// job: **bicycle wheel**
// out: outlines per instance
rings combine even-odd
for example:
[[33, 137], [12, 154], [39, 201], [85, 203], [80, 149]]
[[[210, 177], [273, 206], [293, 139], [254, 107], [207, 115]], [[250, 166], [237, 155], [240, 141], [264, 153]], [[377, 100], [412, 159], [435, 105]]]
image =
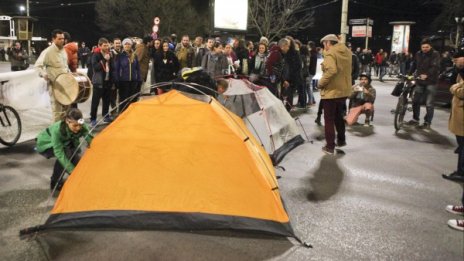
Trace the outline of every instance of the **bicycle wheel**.
[[407, 98], [406, 98], [402, 95], [401, 95], [398, 100], [397, 106], [395, 111], [394, 122], [394, 126], [396, 131], [397, 131], [402, 127], [405, 114], [407, 107]]
[[21, 133], [22, 128], [20, 119], [19, 115], [16, 110], [9, 106], [2, 106], [0, 109], [0, 143], [8, 146], [12, 146], [19, 140]]

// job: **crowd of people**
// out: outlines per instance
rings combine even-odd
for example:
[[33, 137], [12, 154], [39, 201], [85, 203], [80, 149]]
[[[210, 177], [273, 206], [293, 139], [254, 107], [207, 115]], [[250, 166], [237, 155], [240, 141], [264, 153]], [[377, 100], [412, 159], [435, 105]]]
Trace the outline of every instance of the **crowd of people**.
[[[218, 38], [209, 38], [204, 42], [202, 37], [195, 37], [193, 44], [188, 35], [182, 36], [179, 44], [174, 36], [161, 39], [144, 38], [137, 41], [131, 38], [116, 38], [111, 41], [103, 37], [98, 40], [98, 45], [89, 50], [83, 42], [80, 49], [70, 39], [70, 35], [60, 30], [53, 30], [52, 35], [52, 44], [42, 52], [35, 65], [52, 89], [57, 77], [61, 74], [76, 71], [80, 60], [81, 67], [88, 67], [88, 75], [92, 82], [93, 88], [90, 117], [90, 126], [95, 127], [97, 123], [97, 111], [101, 99], [103, 121], [110, 122], [131, 103], [137, 101], [143, 84], [147, 82], [150, 73], [150, 84], [172, 81], [182, 76], [182, 72], [198, 66], [218, 83], [217, 91], [222, 94], [227, 88], [227, 82], [222, 79], [229, 75], [247, 78], [251, 81], [268, 88], [276, 97], [280, 98], [289, 111], [296, 107], [305, 108], [315, 103], [313, 94], [314, 88], [320, 91], [320, 105], [319, 122], [323, 110], [326, 145], [321, 149], [325, 153], [331, 155], [335, 154], [335, 148], [346, 146], [345, 126], [355, 124], [361, 113], [366, 114], [365, 125], [370, 127], [370, 120], [373, 114], [376, 91], [372, 85], [371, 72], [371, 61], [367, 65], [363, 62], [368, 51], [360, 53], [352, 52], [350, 44], [342, 43], [337, 35], [329, 34], [321, 39], [322, 48], [317, 48], [314, 42], [303, 43], [289, 36], [283, 38], [276, 42], [270, 42], [263, 36], [258, 43], [248, 42], [242, 39], [234, 39], [225, 42]], [[68, 150], [76, 150], [76, 139], [86, 137], [87, 143], [91, 143], [91, 136], [81, 113], [75, 105], [67, 106], [61, 105], [50, 91], [55, 123], [40, 134], [37, 139], [39, 152], [48, 158], [53, 156], [57, 158], [51, 182], [51, 188], [58, 188], [62, 185], [57, 173], [65, 170], [70, 174], [78, 160], [78, 155], [71, 155]], [[433, 90], [440, 68], [443, 64], [439, 54], [431, 48], [430, 41], [424, 40], [421, 44], [421, 49], [405, 69], [416, 72], [418, 78], [417, 88], [419, 97], [413, 106], [420, 106], [419, 99], [427, 97], [427, 112], [424, 123], [426, 127], [430, 126], [433, 114]], [[456, 151], [459, 156], [457, 171], [443, 177], [464, 183], [464, 126], [462, 110], [464, 88], [462, 78], [450, 89], [454, 96], [450, 129], [456, 136], [459, 146]], [[323, 53], [322, 76], [318, 81], [311, 80], [316, 73], [317, 60]], [[449, 225], [460, 230], [464, 230], [464, 221], [458, 220]], [[390, 55], [390, 62], [398, 61], [400, 67], [404, 67], [400, 61], [401, 54]], [[464, 213], [464, 206], [446, 207], [450, 211]], [[382, 63], [376, 63], [381, 59], [372, 57], [380, 75], [382, 71]], [[420, 108], [414, 107], [413, 121], [418, 122]], [[155, 95], [165, 92], [167, 87], [153, 89]], [[388, 59], [383, 51], [379, 51], [382, 60]], [[463, 76], [464, 63], [461, 63], [460, 75]], [[298, 97], [296, 105], [293, 103], [294, 95]], [[115, 114], [110, 113], [110, 106]]]

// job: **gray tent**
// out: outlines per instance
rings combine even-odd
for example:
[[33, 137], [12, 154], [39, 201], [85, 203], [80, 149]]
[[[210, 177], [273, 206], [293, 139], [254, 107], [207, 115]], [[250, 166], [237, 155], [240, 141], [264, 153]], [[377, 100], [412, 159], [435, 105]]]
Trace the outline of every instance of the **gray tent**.
[[225, 107], [240, 117], [244, 120], [248, 128], [262, 144], [271, 157], [274, 165], [277, 165], [289, 151], [305, 142], [301, 134], [301, 130], [297, 125], [295, 121], [287, 111], [284, 106], [281, 100], [277, 98], [265, 87], [258, 86], [246, 80], [240, 79], [228, 79], [229, 83], [229, 87], [224, 94], [228, 98], [223, 101]]

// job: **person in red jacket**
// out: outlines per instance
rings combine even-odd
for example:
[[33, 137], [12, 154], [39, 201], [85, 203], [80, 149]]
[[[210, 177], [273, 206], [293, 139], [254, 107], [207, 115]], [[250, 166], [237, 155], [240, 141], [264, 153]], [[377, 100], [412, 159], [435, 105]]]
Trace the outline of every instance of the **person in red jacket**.
[[386, 63], [385, 58], [385, 54], [383, 50], [384, 49], [380, 49], [378, 53], [376, 54], [375, 59], [376, 71], [376, 75], [378, 75], [381, 82], [383, 81], [383, 77], [385, 73], [385, 65]]
[[265, 65], [265, 69], [266, 76], [269, 81], [269, 89], [276, 97], [280, 98], [280, 89], [283, 84], [283, 87], [288, 87], [288, 82], [282, 83], [283, 79], [283, 74], [285, 63], [284, 65], [284, 60], [283, 55], [287, 53], [290, 48], [290, 42], [287, 38], [282, 38], [276, 45], [271, 46]]
[[[64, 43], [65, 44], [63, 48], [65, 51], [67, 55], [68, 65], [70, 72], [74, 73], [77, 71], [78, 65], [78, 46], [76, 42], [71, 42], [71, 37], [69, 33], [67, 32], [63, 32], [65, 38]], [[71, 108], [78, 108], [77, 103], [73, 103], [72, 105], [71, 103]]]
[[71, 42], [71, 37], [69, 33], [65, 32], [64, 33], [65, 41], [64, 50], [66, 51], [68, 59], [68, 66], [71, 72], [75, 72], [77, 71], [78, 63], [78, 54], [77, 56], [78, 50], [78, 46], [76, 42]]

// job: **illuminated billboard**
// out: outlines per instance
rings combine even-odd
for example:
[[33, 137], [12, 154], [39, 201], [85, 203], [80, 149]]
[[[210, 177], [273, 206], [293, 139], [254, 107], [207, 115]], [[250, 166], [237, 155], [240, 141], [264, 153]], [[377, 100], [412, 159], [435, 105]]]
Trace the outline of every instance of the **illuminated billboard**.
[[235, 1], [227, 0], [214, 0], [214, 30], [235, 31], [247, 31], [248, 5], [248, 0], [233, 0]]
[[409, 51], [410, 25], [415, 24], [414, 22], [404, 21], [400, 21], [398, 22], [390, 22], [391, 25], [393, 25], [393, 32], [392, 39], [391, 52], [395, 51], [397, 53], [408, 53]]

